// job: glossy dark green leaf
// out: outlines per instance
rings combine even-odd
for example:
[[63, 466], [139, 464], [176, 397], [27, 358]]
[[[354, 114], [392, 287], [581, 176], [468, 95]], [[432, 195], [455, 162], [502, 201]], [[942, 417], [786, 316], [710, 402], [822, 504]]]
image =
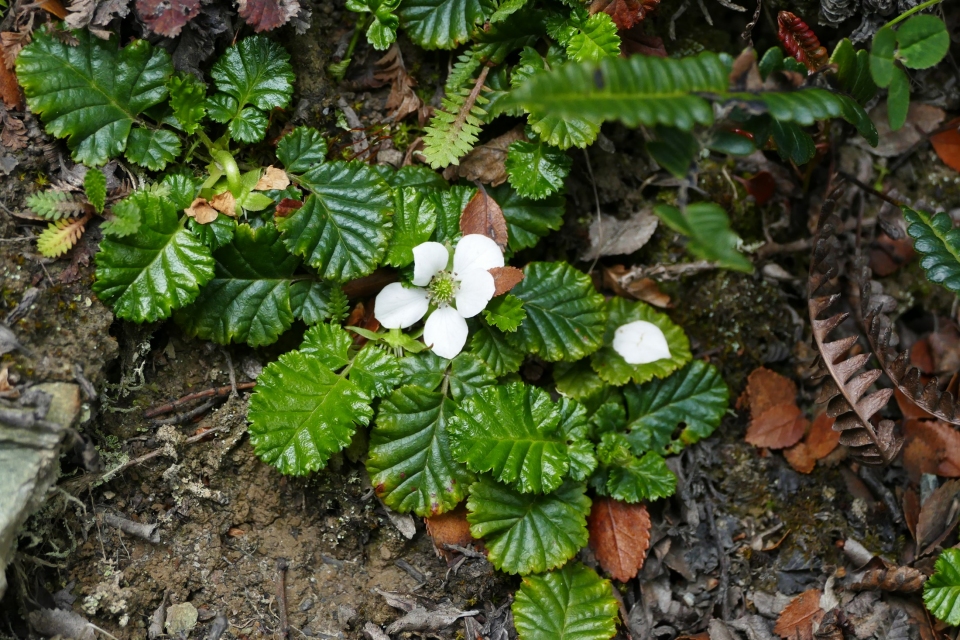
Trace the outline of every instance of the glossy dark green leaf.
[[493, 14], [497, 4], [492, 0], [404, 0], [399, 10], [401, 25], [414, 42], [425, 49], [452, 49], [467, 40], [477, 27]]
[[948, 213], [943, 212], [933, 215], [904, 206], [902, 210], [908, 225], [907, 233], [914, 239], [914, 249], [922, 256], [920, 263], [930, 281], [941, 285], [955, 293], [960, 293], [960, 229], [954, 228], [952, 219]]
[[128, 139], [125, 155], [128, 160], [153, 171], [162, 171], [168, 163], [172, 162], [179, 156], [181, 149], [180, 139], [172, 132], [162, 129], [150, 130], [138, 127], [133, 129]]
[[719, 130], [715, 130], [706, 142], [705, 146], [711, 150], [720, 153], [724, 153], [736, 156], [744, 156], [749, 155], [754, 152], [757, 148], [753, 141], [745, 136], [731, 131]]
[[539, 240], [550, 232], [559, 229], [563, 222], [565, 199], [561, 196], [556, 194], [540, 200], [535, 200], [522, 197], [508, 183], [495, 187], [487, 188], [487, 193], [500, 205], [508, 226], [508, 249], [513, 252], [536, 245]]
[[206, 84], [190, 73], [173, 75], [168, 81], [167, 85], [170, 97], [170, 106], [179, 127], [188, 135], [195, 133], [206, 112]]
[[559, 362], [554, 366], [553, 375], [556, 386], [558, 392], [565, 396], [576, 399], [582, 399], [591, 396], [600, 391], [606, 384], [593, 369], [588, 358], [573, 362]]
[[471, 353], [461, 353], [449, 362], [450, 366], [448, 377], [450, 393], [455, 401], [461, 402], [477, 393], [481, 390], [496, 383], [496, 377], [491, 369], [482, 359]]
[[190, 218], [187, 222], [187, 226], [212, 252], [228, 244], [232, 241], [237, 225], [236, 221], [234, 218], [218, 212], [217, 218], [211, 222], [206, 224], [198, 224], [194, 218]]
[[296, 174], [304, 173], [315, 166], [324, 162], [327, 152], [327, 145], [321, 133], [315, 129], [308, 127], [298, 127], [281, 138], [277, 145], [276, 155], [288, 172]]
[[850, 95], [863, 107], [877, 92], [877, 87], [870, 73], [870, 59], [869, 52], [865, 50], [855, 51], [850, 40], [845, 38], [836, 47], [831, 57], [831, 63], [838, 65], [837, 79], [841, 89]]
[[537, 200], [542, 199], [563, 189], [564, 183], [572, 165], [572, 160], [567, 154], [552, 146], [542, 142], [516, 141], [509, 146], [505, 166], [510, 183], [520, 196]]
[[522, 301], [515, 296], [508, 294], [493, 299], [483, 312], [484, 318], [487, 322], [502, 331], [509, 333], [515, 332], [526, 316]]
[[570, 562], [560, 570], [525, 577], [512, 606], [514, 622], [520, 640], [607, 640], [616, 634], [619, 611], [611, 583], [602, 579], [592, 570], [577, 562]]
[[382, 397], [387, 395], [400, 385], [402, 378], [402, 373], [397, 357], [391, 353], [373, 343], [368, 343], [357, 354], [352, 361], [348, 375], [350, 380], [367, 395], [371, 397]]
[[476, 188], [462, 185], [456, 185], [445, 191], [430, 192], [426, 199], [433, 204], [436, 211], [436, 221], [432, 239], [437, 242], [453, 244], [461, 235], [460, 226], [460, 218], [464, 209], [477, 192]]
[[896, 46], [896, 34], [891, 27], [883, 27], [874, 34], [869, 60], [869, 66], [872, 77], [877, 86], [884, 88], [888, 87], [892, 81], [895, 68], [894, 57]]
[[250, 104], [262, 111], [266, 111], [287, 106], [293, 91], [292, 84], [294, 77], [289, 61], [289, 55], [282, 46], [264, 36], [252, 36], [240, 40], [237, 44], [229, 48], [212, 67], [210, 73], [219, 91], [226, 93], [235, 99], [240, 107]]
[[763, 80], [767, 79], [771, 73], [782, 70], [784, 61], [783, 51], [778, 46], [768, 48], [759, 61], [758, 66], [759, 71]]
[[524, 360], [524, 353], [511, 345], [504, 334], [499, 330], [486, 324], [481, 324], [473, 334], [470, 341], [470, 350], [486, 363], [496, 376], [500, 376], [517, 371]]
[[585, 484], [568, 481], [554, 492], [546, 494], [524, 494], [490, 479], [483, 478], [471, 486], [467, 505], [471, 534], [476, 538], [483, 538], [488, 551], [488, 559], [495, 568], [513, 574], [539, 573], [561, 566], [574, 556], [588, 541], [586, 518], [592, 502], [585, 494]]
[[405, 267], [413, 262], [413, 248], [420, 244], [429, 240], [437, 224], [437, 208], [433, 199], [429, 198], [422, 188], [404, 187], [393, 190], [394, 211], [393, 222], [393, 232], [384, 262], [395, 267]]
[[339, 290], [339, 286], [331, 283], [311, 279], [295, 281], [291, 284], [290, 291], [291, 306], [294, 316], [304, 321], [308, 326], [330, 319], [333, 311], [334, 292]]
[[783, 159], [791, 161], [798, 165], [806, 164], [813, 158], [816, 152], [815, 144], [811, 136], [795, 123], [771, 120], [771, 133], [776, 144], [778, 152]]
[[352, 345], [351, 335], [338, 324], [325, 324], [321, 323], [310, 327], [305, 334], [299, 352], [317, 358], [323, 365], [335, 372], [350, 363], [349, 352]]
[[699, 144], [696, 139], [691, 133], [670, 127], [657, 126], [656, 131], [656, 138], [646, 144], [647, 150], [657, 163], [677, 178], [682, 178], [687, 175], [695, 158], [699, 151]]

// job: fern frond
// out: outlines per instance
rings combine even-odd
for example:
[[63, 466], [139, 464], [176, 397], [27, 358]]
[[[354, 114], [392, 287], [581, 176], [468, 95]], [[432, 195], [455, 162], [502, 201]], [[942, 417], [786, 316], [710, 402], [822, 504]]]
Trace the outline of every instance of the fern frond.
[[27, 199], [27, 205], [36, 215], [48, 220], [56, 221], [66, 217], [75, 217], [84, 214], [89, 206], [81, 197], [73, 193], [54, 190], [48, 190], [30, 195]]
[[339, 285], [334, 285], [330, 295], [328, 306], [330, 315], [330, 321], [335, 324], [343, 322], [348, 316], [350, 311], [349, 302], [349, 298]]
[[[490, 69], [484, 65], [475, 80], [470, 76], [466, 76], [465, 69], [475, 64], [461, 56], [464, 67], [459, 70], [455, 65], [447, 84], [448, 88], [447, 95], [442, 102], [442, 107], [433, 117], [424, 137], [424, 157], [434, 169], [460, 163], [459, 159], [469, 152], [477, 142], [480, 126], [487, 113], [480, 105], [487, 101], [480, 94]], [[467, 87], [472, 80], [472, 87], [467, 91]], [[478, 60], [476, 66], [481, 66]]]
[[92, 217], [91, 212], [80, 218], [59, 220], [49, 225], [40, 235], [37, 242], [37, 248], [41, 255], [50, 258], [56, 258], [70, 250], [77, 242], [84, 231], [85, 225]]

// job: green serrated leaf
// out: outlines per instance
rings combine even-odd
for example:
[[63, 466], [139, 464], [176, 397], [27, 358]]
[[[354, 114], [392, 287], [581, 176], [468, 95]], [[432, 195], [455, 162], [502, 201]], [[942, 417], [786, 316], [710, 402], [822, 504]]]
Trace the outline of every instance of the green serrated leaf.
[[572, 160], [563, 152], [549, 145], [539, 142], [516, 141], [510, 145], [504, 165], [511, 185], [521, 197], [540, 200], [561, 190], [572, 165]]
[[493, 299], [483, 312], [484, 318], [488, 323], [505, 332], [510, 333], [515, 332], [526, 317], [526, 312], [520, 299], [513, 295], [508, 294]]
[[402, 358], [400, 362], [403, 376], [402, 384], [419, 386], [429, 391], [437, 389], [441, 384], [450, 361], [437, 355], [431, 351], [424, 352]]
[[133, 129], [128, 140], [125, 157], [130, 161], [153, 171], [161, 171], [180, 154], [181, 148], [180, 140], [176, 134], [163, 129], [156, 129], [150, 130], [138, 127]]
[[514, 252], [534, 246], [551, 231], [559, 230], [563, 223], [565, 198], [557, 194], [540, 200], [528, 199], [518, 194], [508, 183], [495, 187], [488, 187], [487, 192], [501, 207], [508, 226], [508, 250]]
[[455, 401], [461, 402], [482, 390], [496, 383], [496, 376], [483, 360], [471, 353], [461, 353], [450, 362], [450, 371], [448, 377], [450, 392]]
[[98, 214], [102, 213], [105, 205], [107, 189], [106, 186], [106, 177], [100, 169], [92, 168], [86, 172], [84, 179], [84, 191], [87, 199]]
[[737, 237], [730, 228], [729, 218], [725, 210], [714, 202], [699, 202], [688, 205], [684, 212], [670, 205], [657, 205], [654, 209], [655, 214], [674, 230], [689, 237], [688, 250], [699, 257], [716, 262], [723, 267], [748, 273], [753, 271], [752, 263], [736, 250]]
[[470, 350], [489, 366], [496, 376], [502, 376], [517, 371], [522, 363], [525, 355], [509, 343], [505, 334], [495, 328], [485, 324], [481, 324], [478, 329], [474, 332], [470, 342]]
[[387, 165], [377, 165], [375, 168], [392, 188], [413, 187], [428, 189], [445, 190], [449, 186], [439, 173], [427, 167], [420, 165], [410, 165], [394, 170]]
[[488, 559], [494, 567], [507, 573], [518, 574], [540, 573], [562, 565], [575, 555], [588, 541], [586, 518], [592, 503], [585, 494], [586, 488], [582, 483], [567, 482], [552, 493], [542, 495], [521, 493], [485, 477], [470, 486], [470, 495], [467, 504], [471, 535], [475, 538], [483, 538], [488, 551]]
[[515, 334], [511, 334], [508, 339], [517, 348], [552, 362], [560, 360], [577, 360], [597, 350], [604, 343], [602, 338], [606, 319], [602, 296], [596, 292], [590, 277], [565, 263], [533, 262], [524, 268], [525, 278], [511, 293], [523, 301], [527, 316]]
[[389, 188], [373, 170], [361, 163], [336, 161], [317, 165], [298, 178], [299, 184], [313, 192], [304, 202], [303, 206], [278, 223], [284, 242], [290, 251], [303, 257], [326, 280], [343, 282], [369, 274], [376, 268], [386, 251], [390, 228], [391, 201]]
[[232, 242], [214, 252], [215, 277], [205, 285], [196, 301], [190, 306], [177, 313], [176, 319], [188, 335], [219, 343], [244, 342], [254, 347], [272, 344], [291, 326], [294, 318], [290, 301], [290, 282], [300, 260], [287, 252], [276, 229], [270, 224], [254, 229], [244, 223], [236, 228]]
[[180, 127], [186, 134], [191, 135], [196, 132], [206, 112], [206, 95], [207, 85], [191, 73], [173, 75], [167, 82], [170, 99], [170, 106]]
[[197, 223], [194, 218], [190, 218], [187, 223], [188, 228], [212, 251], [229, 244], [232, 240], [237, 226], [237, 222], [234, 218], [218, 212], [217, 218], [211, 222], [206, 224]]
[[618, 399], [614, 399], [605, 402], [594, 412], [590, 419], [590, 423], [595, 437], [602, 437], [602, 434], [623, 431], [626, 426], [627, 420], [627, 415], [622, 402]]
[[154, 48], [144, 40], [137, 40], [118, 50], [116, 39], [102, 40], [84, 30], [73, 32], [78, 44], [71, 46], [54, 37], [48, 29], [39, 29], [33, 33], [33, 41], [23, 49], [17, 58], [16, 74], [31, 111], [41, 117], [49, 134], [66, 139], [76, 161], [91, 166], [99, 166], [123, 153], [133, 122], [147, 109], [162, 102], [167, 96], [166, 81], [173, 72], [170, 56], [162, 48]]
[[129, 197], [114, 204], [110, 209], [111, 217], [104, 221], [100, 227], [101, 231], [105, 236], [122, 237], [128, 236], [135, 233], [139, 230], [141, 221], [141, 215], [139, 207], [133, 198]]
[[[630, 431], [627, 437], [633, 450], [637, 454], [648, 451], [676, 454], [683, 448], [708, 436], [716, 429], [726, 411], [730, 392], [715, 366], [696, 360], [666, 378], [626, 387], [624, 393], [629, 411]], [[678, 439], [673, 439], [673, 434], [681, 423], [684, 427]]]
[[[631, 380], [636, 383], [643, 383], [655, 378], [666, 377], [690, 361], [691, 355], [688, 339], [682, 329], [671, 321], [667, 315], [656, 311], [652, 306], [638, 301], [631, 301], [615, 296], [606, 303], [607, 319], [603, 339], [603, 347], [591, 356], [591, 366], [605, 382], [619, 387]], [[635, 321], [645, 321], [654, 324], [662, 331], [667, 342], [671, 357], [657, 360], [649, 363], [633, 365], [626, 362], [621, 355], [614, 350], [613, 341], [616, 330], [622, 326]]]
[[318, 324], [309, 328], [304, 335], [303, 341], [299, 349], [300, 352], [315, 357], [331, 370], [336, 371], [350, 363], [349, 352], [352, 343], [351, 336], [338, 324]]
[[590, 365], [589, 359], [584, 359], [574, 362], [561, 362], [554, 365], [553, 375], [557, 391], [568, 398], [583, 399], [591, 396], [600, 391], [605, 385], [604, 381], [599, 377]]
[[306, 325], [313, 325], [332, 318], [334, 310], [334, 292], [339, 291], [339, 287], [326, 282], [314, 280], [299, 280], [291, 284], [290, 293], [291, 306], [294, 316], [302, 320]]
[[897, 66], [894, 70], [892, 79], [889, 85], [887, 103], [888, 115], [888, 120], [891, 131], [897, 131], [905, 124], [908, 113], [910, 101], [910, 82], [905, 72]]
[[172, 173], [164, 177], [160, 184], [162, 188], [166, 190], [166, 197], [173, 202], [178, 210], [182, 210], [190, 206], [195, 198], [200, 187], [200, 182], [192, 176], [185, 173]]
[[498, 6], [496, 11], [489, 19], [490, 24], [496, 24], [505, 20], [505, 19], [521, 9], [526, 5], [529, 0], [503, 0]]
[[120, 238], [108, 237], [102, 241], [96, 259], [96, 281], [92, 287], [100, 299], [111, 307], [117, 316], [136, 322], [149, 322], [168, 317], [173, 310], [191, 304], [199, 295], [200, 287], [214, 277], [214, 261], [208, 248], [189, 230], [180, 226], [176, 208], [172, 202], [151, 192], [141, 191], [131, 196], [140, 212], [141, 221], [138, 233]]
[[914, 248], [922, 257], [920, 263], [930, 281], [941, 285], [955, 293], [960, 293], [960, 229], [955, 229], [950, 214], [943, 212], [933, 215], [904, 206], [900, 207], [908, 224], [907, 232], [914, 240]]
[[442, 395], [416, 386], [404, 386], [387, 396], [381, 404], [376, 422], [371, 431], [369, 456], [366, 464], [372, 483], [378, 494], [389, 507], [400, 512], [413, 511], [419, 515], [427, 517], [451, 510], [463, 499], [474, 476], [451, 455], [447, 434], [448, 422], [455, 409], [455, 403]]
[[617, 33], [617, 26], [609, 15], [601, 11], [588, 17], [582, 21], [578, 21], [578, 32], [570, 38], [566, 45], [566, 53], [573, 62], [598, 62], [604, 58], [620, 56], [620, 39]]
[[366, 33], [368, 41], [377, 50], [386, 50], [396, 39], [396, 31], [399, 24], [399, 19], [394, 13], [400, 4], [400, 0], [348, 0], [346, 6], [349, 10], [360, 13], [372, 13], [372, 19]]
[[891, 27], [882, 27], [874, 36], [869, 57], [869, 66], [872, 78], [876, 85], [882, 88], [888, 87], [892, 81], [895, 68], [894, 57], [896, 46], [896, 34]]
[[944, 59], [949, 49], [950, 43], [950, 36], [944, 23], [938, 16], [926, 14], [912, 16], [895, 32], [898, 46], [897, 57], [905, 67], [912, 69], [924, 69], [934, 66]]
[[544, 574], [525, 577], [512, 606], [515, 626], [520, 640], [607, 640], [616, 634], [619, 609], [610, 581], [601, 579], [595, 572], [579, 563], [574, 562], [568, 564], [561, 569]]
[[948, 548], [943, 551], [936, 561], [934, 574], [926, 581], [923, 587], [923, 600], [928, 610], [939, 620], [950, 626], [960, 626], [960, 549]]
[[65, 217], [77, 217], [83, 215], [86, 209], [86, 203], [78, 196], [70, 192], [54, 190], [49, 190], [32, 194], [26, 198], [27, 205], [33, 213], [50, 221], [55, 221]]
[[597, 448], [600, 465], [590, 480], [590, 485], [601, 495], [607, 495], [629, 503], [652, 500], [672, 495], [676, 488], [676, 478], [666, 465], [661, 455], [651, 451], [638, 458], [631, 454], [629, 443], [622, 433], [604, 433]]
[[411, 40], [424, 49], [452, 49], [466, 41], [478, 25], [490, 17], [496, 9], [496, 2], [492, 0], [404, 0], [399, 10], [401, 23]]
[[354, 358], [349, 371], [349, 379], [360, 388], [363, 392], [372, 397], [382, 397], [388, 395], [401, 383], [402, 374], [398, 359], [391, 353], [378, 347], [373, 343], [368, 343], [357, 354]]
[[394, 209], [393, 224], [393, 233], [384, 262], [395, 267], [405, 267], [413, 262], [413, 248], [420, 244], [429, 240], [437, 224], [437, 205], [422, 188], [404, 187], [393, 190]]
[[334, 373], [315, 355], [292, 350], [267, 366], [258, 378], [256, 389], [250, 400], [248, 414], [250, 439], [257, 457], [285, 474], [303, 475], [322, 468], [331, 456], [349, 444], [357, 426], [368, 424], [373, 415], [369, 397], [350, 381]]
[[561, 398], [557, 406], [561, 416], [557, 431], [566, 437], [568, 442], [567, 451], [570, 465], [567, 476], [578, 482], [586, 481], [594, 471], [598, 463], [594, 450], [594, 445], [587, 439], [590, 429], [590, 424], [587, 418], [587, 409], [582, 404], [568, 398]]
[[324, 162], [327, 152], [327, 145], [321, 133], [315, 129], [308, 127], [298, 127], [281, 138], [277, 145], [276, 155], [289, 173], [301, 174], [306, 172], [315, 166]]
[[436, 212], [436, 222], [432, 240], [437, 242], [453, 244], [461, 235], [459, 224], [463, 210], [477, 192], [477, 188], [460, 185], [455, 185], [446, 191], [428, 193], [427, 199], [434, 205]]
[[537, 388], [518, 382], [503, 386], [495, 386], [482, 389], [466, 398], [451, 421], [449, 433], [454, 456], [474, 472], [490, 472], [495, 479], [524, 493], [547, 493], [559, 487], [569, 467], [565, 435], [557, 431], [561, 414], [545, 392]]

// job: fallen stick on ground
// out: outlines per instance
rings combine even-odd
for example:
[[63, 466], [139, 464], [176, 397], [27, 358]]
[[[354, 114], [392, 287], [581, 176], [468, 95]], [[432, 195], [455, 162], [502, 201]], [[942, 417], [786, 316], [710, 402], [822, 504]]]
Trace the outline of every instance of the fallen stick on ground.
[[[184, 396], [178, 399], [149, 409], [144, 412], [144, 418], [153, 418], [160, 415], [174, 411], [180, 407], [195, 400], [213, 397], [228, 396], [233, 390], [233, 386], [227, 385], [220, 387], [216, 387], [193, 393]], [[236, 385], [236, 390], [239, 391], [255, 388], [256, 382], [244, 382]]]

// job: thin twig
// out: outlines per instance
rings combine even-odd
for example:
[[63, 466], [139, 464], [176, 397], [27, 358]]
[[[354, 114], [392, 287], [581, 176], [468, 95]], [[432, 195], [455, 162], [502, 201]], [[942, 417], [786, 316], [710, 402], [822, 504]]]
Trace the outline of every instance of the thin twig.
[[230, 353], [226, 349], [222, 349], [224, 354], [227, 366], [231, 389], [230, 397], [236, 398], [238, 395], [235, 371]]
[[277, 597], [279, 612], [280, 623], [279, 636], [281, 640], [286, 640], [289, 636], [289, 627], [287, 615], [286, 580], [286, 575], [289, 565], [286, 559], [281, 558], [277, 562], [277, 566], [279, 573], [279, 578], [277, 588]]
[[149, 426], [156, 427], [167, 425], [177, 425], [186, 423], [199, 416], [205, 413], [215, 406], [222, 398], [216, 397], [188, 411], [176, 414], [168, 418], [152, 420]]
[[[213, 397], [228, 396], [233, 390], [231, 386], [227, 385], [228, 386], [216, 387], [193, 393], [184, 396], [178, 399], [155, 407], [147, 410], [143, 413], [145, 418], [153, 418], [160, 415], [174, 411], [186, 404], [201, 399]], [[246, 382], [235, 385], [237, 391], [249, 390], [255, 387], [256, 382]]]
[[838, 171], [838, 175], [847, 181], [853, 184], [862, 190], [898, 208], [900, 208], [904, 203], [885, 194], [878, 191], [872, 187], [862, 182], [855, 177], [843, 171]]

